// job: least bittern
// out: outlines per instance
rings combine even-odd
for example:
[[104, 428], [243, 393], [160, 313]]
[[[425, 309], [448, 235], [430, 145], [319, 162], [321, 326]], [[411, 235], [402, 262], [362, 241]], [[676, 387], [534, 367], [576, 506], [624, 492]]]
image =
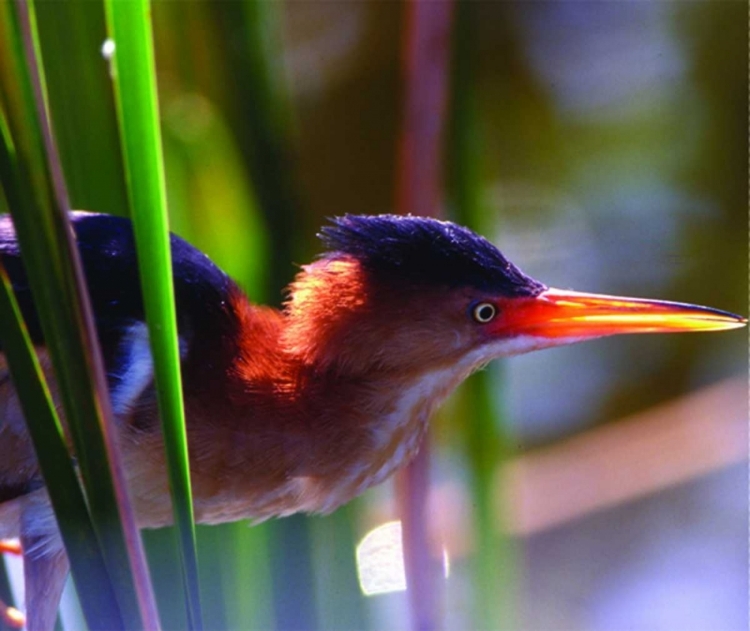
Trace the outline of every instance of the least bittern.
[[[196, 520], [208, 524], [250, 518], [257, 520], [303, 511], [327, 513], [383, 480], [409, 461], [418, 450], [433, 410], [470, 374], [494, 358], [616, 334], [721, 330], [744, 326], [745, 319], [723, 311], [681, 303], [590, 294], [552, 289], [522, 273], [487, 240], [458, 225], [426, 218], [387, 216], [343, 216], [320, 230], [325, 252], [296, 276], [282, 311], [251, 304], [236, 284], [200, 252], [176, 236], [171, 239]], [[101, 214], [73, 213], [72, 219], [93, 305], [132, 496], [141, 528], [169, 525], [172, 516], [153, 380], [153, 368], [139, 285], [134, 241], [130, 221]], [[29, 628], [33, 631], [51, 630], [68, 563], [8, 369], [0, 363], [0, 537], [35, 541], [25, 552]], [[12, 225], [7, 217], [0, 220], [0, 255], [13, 283], [27, 323], [45, 365], [43, 342]]]

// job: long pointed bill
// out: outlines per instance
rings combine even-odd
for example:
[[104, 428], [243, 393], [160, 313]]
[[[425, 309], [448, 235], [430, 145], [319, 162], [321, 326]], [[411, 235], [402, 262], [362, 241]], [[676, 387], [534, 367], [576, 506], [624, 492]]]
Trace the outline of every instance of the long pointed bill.
[[498, 333], [525, 335], [565, 343], [562, 338], [579, 340], [618, 334], [639, 333], [711, 331], [730, 329], [746, 326], [746, 318], [716, 309], [674, 302], [602, 295], [560, 290], [550, 288], [533, 299], [515, 299], [498, 321]]

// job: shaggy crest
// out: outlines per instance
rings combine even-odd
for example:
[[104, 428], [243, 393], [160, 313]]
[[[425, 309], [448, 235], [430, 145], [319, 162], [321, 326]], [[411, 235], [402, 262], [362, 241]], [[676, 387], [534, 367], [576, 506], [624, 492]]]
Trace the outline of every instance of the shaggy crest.
[[319, 236], [328, 250], [322, 258], [335, 258], [343, 254], [356, 258], [373, 274], [391, 280], [400, 279], [419, 285], [458, 287], [469, 287], [510, 297], [538, 295], [545, 289], [544, 285], [527, 276], [505, 258], [497, 248], [487, 240], [468, 229], [450, 222], [423, 217], [390, 215], [347, 215], [332, 219], [332, 225], [323, 227]]

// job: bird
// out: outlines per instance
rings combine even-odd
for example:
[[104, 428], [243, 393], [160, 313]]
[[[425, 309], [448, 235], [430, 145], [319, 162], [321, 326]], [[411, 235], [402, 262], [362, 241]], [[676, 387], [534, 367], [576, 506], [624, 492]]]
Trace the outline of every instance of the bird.
[[[303, 266], [289, 286], [281, 310], [251, 303], [239, 287], [203, 253], [175, 235], [170, 236], [179, 343], [195, 517], [198, 523], [213, 524], [249, 518], [256, 521], [302, 512], [326, 514], [384, 480], [416, 456], [434, 410], [462, 381], [494, 359], [615, 334], [722, 330], [744, 326], [747, 319], [724, 311], [683, 303], [602, 295], [551, 288], [520, 271], [489, 240], [453, 222], [408, 215], [346, 215], [333, 218], [319, 231], [324, 251], [311, 263]], [[168, 526], [172, 519], [164, 456], [132, 224], [128, 219], [105, 214], [72, 211], [70, 217], [91, 300], [131, 496], [139, 528]], [[69, 565], [5, 360], [0, 359], [0, 539], [34, 536], [35, 545], [22, 553], [39, 571], [26, 575], [28, 629], [50, 631]], [[12, 220], [0, 217], [0, 254], [48, 379], [53, 379]]]

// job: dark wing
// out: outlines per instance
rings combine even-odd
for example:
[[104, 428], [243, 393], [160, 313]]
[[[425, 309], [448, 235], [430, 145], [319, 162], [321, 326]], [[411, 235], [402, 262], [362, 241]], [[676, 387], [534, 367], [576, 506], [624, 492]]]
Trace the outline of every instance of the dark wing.
[[[133, 231], [130, 220], [109, 215], [75, 212], [71, 217], [91, 299], [115, 408], [128, 405], [151, 381], [150, 357]], [[231, 355], [238, 320], [229, 297], [240, 292], [235, 283], [201, 252], [180, 238], [171, 235], [171, 247], [183, 369], [190, 373], [214, 371]], [[0, 220], [0, 257], [10, 277], [33, 341], [43, 345], [43, 336], [10, 218], [4, 215]], [[190, 360], [197, 357], [203, 358], [199, 367]]]
[[[76, 212], [71, 217], [90, 295], [107, 374], [114, 412], [121, 420], [144, 432], [155, 428], [155, 404], [152, 384], [153, 370], [142, 298], [132, 225], [129, 220], [106, 215]], [[238, 325], [232, 297], [242, 294], [236, 285], [202, 253], [177, 236], [171, 236], [171, 242], [183, 378], [186, 392], [196, 384], [204, 385], [214, 379], [219, 379], [234, 354]], [[42, 483], [4, 360], [0, 351], [0, 453], [7, 462], [0, 463], [0, 504], [40, 488]], [[43, 346], [43, 335], [22, 261], [13, 224], [7, 215], [0, 218], [0, 258], [9, 275], [32, 339], [36, 345]]]

